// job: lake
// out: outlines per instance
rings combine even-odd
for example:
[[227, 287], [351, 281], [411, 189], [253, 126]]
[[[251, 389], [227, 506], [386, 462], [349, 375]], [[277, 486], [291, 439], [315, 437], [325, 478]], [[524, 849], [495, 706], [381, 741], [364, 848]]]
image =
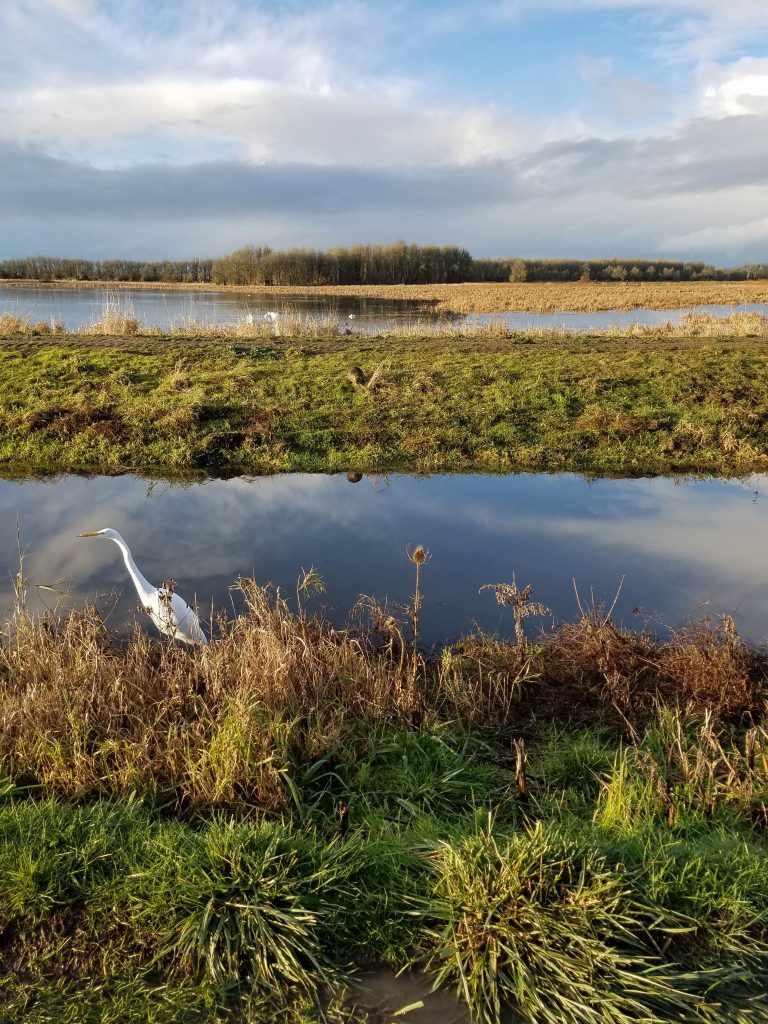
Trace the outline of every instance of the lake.
[[[424, 638], [429, 644], [450, 641], [474, 627], [511, 634], [511, 617], [481, 585], [512, 579], [534, 585], [534, 597], [548, 605], [556, 619], [569, 620], [578, 616], [574, 579], [582, 601], [611, 603], [624, 579], [614, 616], [636, 630], [646, 624], [658, 633], [704, 615], [732, 614], [745, 637], [762, 644], [768, 631], [765, 595], [768, 572], [768, 496], [761, 493], [762, 480], [586, 479], [572, 475], [364, 477], [352, 483], [343, 475], [301, 475], [207, 481], [184, 485], [125, 476], [87, 478], [67, 475], [50, 481], [0, 479], [0, 600], [4, 612], [13, 605], [12, 580], [18, 568], [16, 521], [20, 526], [27, 578], [66, 591], [69, 604], [95, 600], [114, 628], [123, 629], [135, 613], [137, 600], [116, 545], [104, 539], [75, 539], [78, 533], [110, 526], [123, 533], [141, 570], [154, 585], [173, 576], [183, 597], [196, 600], [204, 619], [212, 606], [232, 610], [231, 584], [241, 573], [294, 594], [299, 570], [314, 567], [324, 579], [326, 592], [309, 598], [309, 610], [322, 608], [339, 625], [362, 593], [405, 604], [413, 590], [413, 570], [405, 549], [423, 543], [432, 555], [424, 568]], [[53, 592], [32, 590], [35, 607], [55, 603]], [[529, 631], [552, 620], [527, 620]]]
[[0, 285], [0, 311], [38, 320], [55, 320], [70, 329], [76, 329], [99, 318], [106, 304], [111, 303], [135, 315], [144, 326], [172, 327], [190, 320], [219, 325], [232, 325], [249, 317], [256, 319], [271, 311], [280, 315], [289, 312], [311, 317], [337, 316], [341, 326], [354, 332], [371, 333], [405, 324], [431, 326], [447, 321], [454, 325], [482, 323], [503, 320], [509, 327], [522, 330], [536, 328], [573, 331], [626, 326], [638, 323], [654, 326], [666, 322], [678, 322], [684, 314], [704, 312], [724, 316], [734, 310], [768, 314], [768, 304], [748, 303], [734, 307], [707, 305], [669, 310], [638, 309], [627, 311], [532, 313], [439, 314], [419, 303], [367, 298], [318, 296], [309, 294], [273, 295], [191, 290], [83, 288], [67, 288]]

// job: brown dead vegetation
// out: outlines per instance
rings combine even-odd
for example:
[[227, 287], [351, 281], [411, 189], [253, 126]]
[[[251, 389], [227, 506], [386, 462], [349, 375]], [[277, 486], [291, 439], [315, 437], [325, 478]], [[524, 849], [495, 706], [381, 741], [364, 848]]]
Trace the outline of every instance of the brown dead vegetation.
[[128, 640], [111, 635], [93, 608], [36, 623], [18, 615], [0, 651], [0, 774], [42, 785], [68, 797], [144, 793], [179, 809], [244, 803], [279, 809], [287, 798], [283, 776], [292, 763], [314, 763], [362, 724], [413, 728], [451, 719], [497, 736], [534, 732], [547, 722], [605, 724], [629, 736], [655, 713], [659, 703], [678, 707], [691, 715], [752, 725], [761, 722], [765, 713], [768, 658], [743, 643], [729, 618], [715, 626], [705, 620], [664, 640], [620, 629], [610, 617], [590, 610], [577, 621], [543, 633], [534, 645], [474, 634], [431, 659], [416, 653], [403, 620], [371, 602], [361, 607], [356, 627], [337, 631], [325, 620], [290, 612], [285, 601], [247, 579], [238, 582], [247, 610], [231, 622], [217, 621], [209, 647], [191, 651], [151, 639], [138, 629]]

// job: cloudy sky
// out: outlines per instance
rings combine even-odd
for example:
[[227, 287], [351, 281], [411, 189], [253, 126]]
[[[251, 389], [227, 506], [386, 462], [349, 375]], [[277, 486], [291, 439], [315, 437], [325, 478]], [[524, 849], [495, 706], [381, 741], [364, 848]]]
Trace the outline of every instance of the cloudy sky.
[[191, 0], [3, 0], [0, 4], [0, 257], [42, 252], [60, 255], [144, 257], [218, 255], [248, 242], [320, 246], [394, 240], [465, 245], [476, 255], [701, 257], [725, 264], [768, 259], [768, 0]]

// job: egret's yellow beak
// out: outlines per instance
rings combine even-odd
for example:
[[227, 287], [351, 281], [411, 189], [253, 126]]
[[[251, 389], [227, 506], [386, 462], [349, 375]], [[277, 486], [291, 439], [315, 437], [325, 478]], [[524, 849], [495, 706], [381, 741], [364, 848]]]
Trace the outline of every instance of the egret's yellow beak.
[[97, 531], [95, 532], [88, 532], [77, 535], [79, 538], [90, 537], [98, 536], [99, 532]]

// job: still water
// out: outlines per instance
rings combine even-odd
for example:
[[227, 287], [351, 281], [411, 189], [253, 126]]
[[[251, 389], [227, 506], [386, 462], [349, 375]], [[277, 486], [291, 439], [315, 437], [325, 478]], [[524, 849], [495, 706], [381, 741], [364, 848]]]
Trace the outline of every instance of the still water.
[[[439, 321], [460, 325], [502, 320], [512, 329], [542, 328], [573, 331], [599, 328], [624, 327], [639, 323], [653, 326], [666, 322], [678, 322], [684, 314], [702, 311], [725, 317], [732, 311], [732, 307], [709, 305], [669, 310], [640, 309], [625, 311], [533, 313], [527, 312], [456, 315], [436, 314], [431, 307], [419, 303], [368, 298], [336, 297], [297, 294], [283, 295], [247, 294], [198, 290], [180, 291], [156, 289], [62, 288], [14, 287], [0, 286], [0, 313], [8, 312], [35, 320], [55, 320], [70, 329], [77, 329], [99, 318], [105, 306], [110, 303], [132, 313], [145, 326], [171, 327], [192, 320], [205, 323], [231, 325], [250, 317], [257, 320], [271, 311], [279, 316], [289, 312], [309, 317], [335, 316], [344, 329], [364, 333], [383, 330], [404, 324], [434, 325]], [[768, 304], [752, 303], [734, 307], [738, 311], [768, 314]]]
[[[636, 629], [646, 622], [657, 632], [704, 615], [732, 614], [744, 635], [759, 644], [768, 637], [768, 498], [758, 477], [743, 481], [650, 479], [589, 481], [575, 475], [364, 477], [353, 484], [345, 476], [303, 475], [215, 480], [181, 486], [129, 476], [89, 478], [66, 476], [48, 482], [0, 480], [0, 603], [3, 611], [11, 607], [18, 561], [16, 526], [19, 522], [27, 577], [35, 584], [54, 585], [75, 605], [94, 599], [116, 629], [133, 617], [138, 602], [116, 546], [106, 539], [76, 539], [76, 533], [112, 526], [124, 535], [143, 574], [156, 585], [173, 576], [183, 597], [196, 600], [205, 619], [211, 606], [232, 610], [231, 583], [240, 575], [253, 574], [293, 595], [299, 570], [314, 567], [324, 579], [326, 591], [309, 599], [309, 609], [324, 609], [340, 625], [362, 593], [405, 604], [413, 590], [413, 567], [406, 558], [406, 547], [424, 543], [432, 556], [424, 568], [423, 632], [429, 644], [452, 640], [477, 624], [487, 631], [511, 632], [511, 620], [482, 584], [511, 580], [534, 585], [534, 597], [548, 605], [558, 620], [577, 616], [574, 579], [583, 600], [611, 603], [623, 577], [615, 617]], [[54, 603], [52, 591], [32, 592], [36, 602]]]

